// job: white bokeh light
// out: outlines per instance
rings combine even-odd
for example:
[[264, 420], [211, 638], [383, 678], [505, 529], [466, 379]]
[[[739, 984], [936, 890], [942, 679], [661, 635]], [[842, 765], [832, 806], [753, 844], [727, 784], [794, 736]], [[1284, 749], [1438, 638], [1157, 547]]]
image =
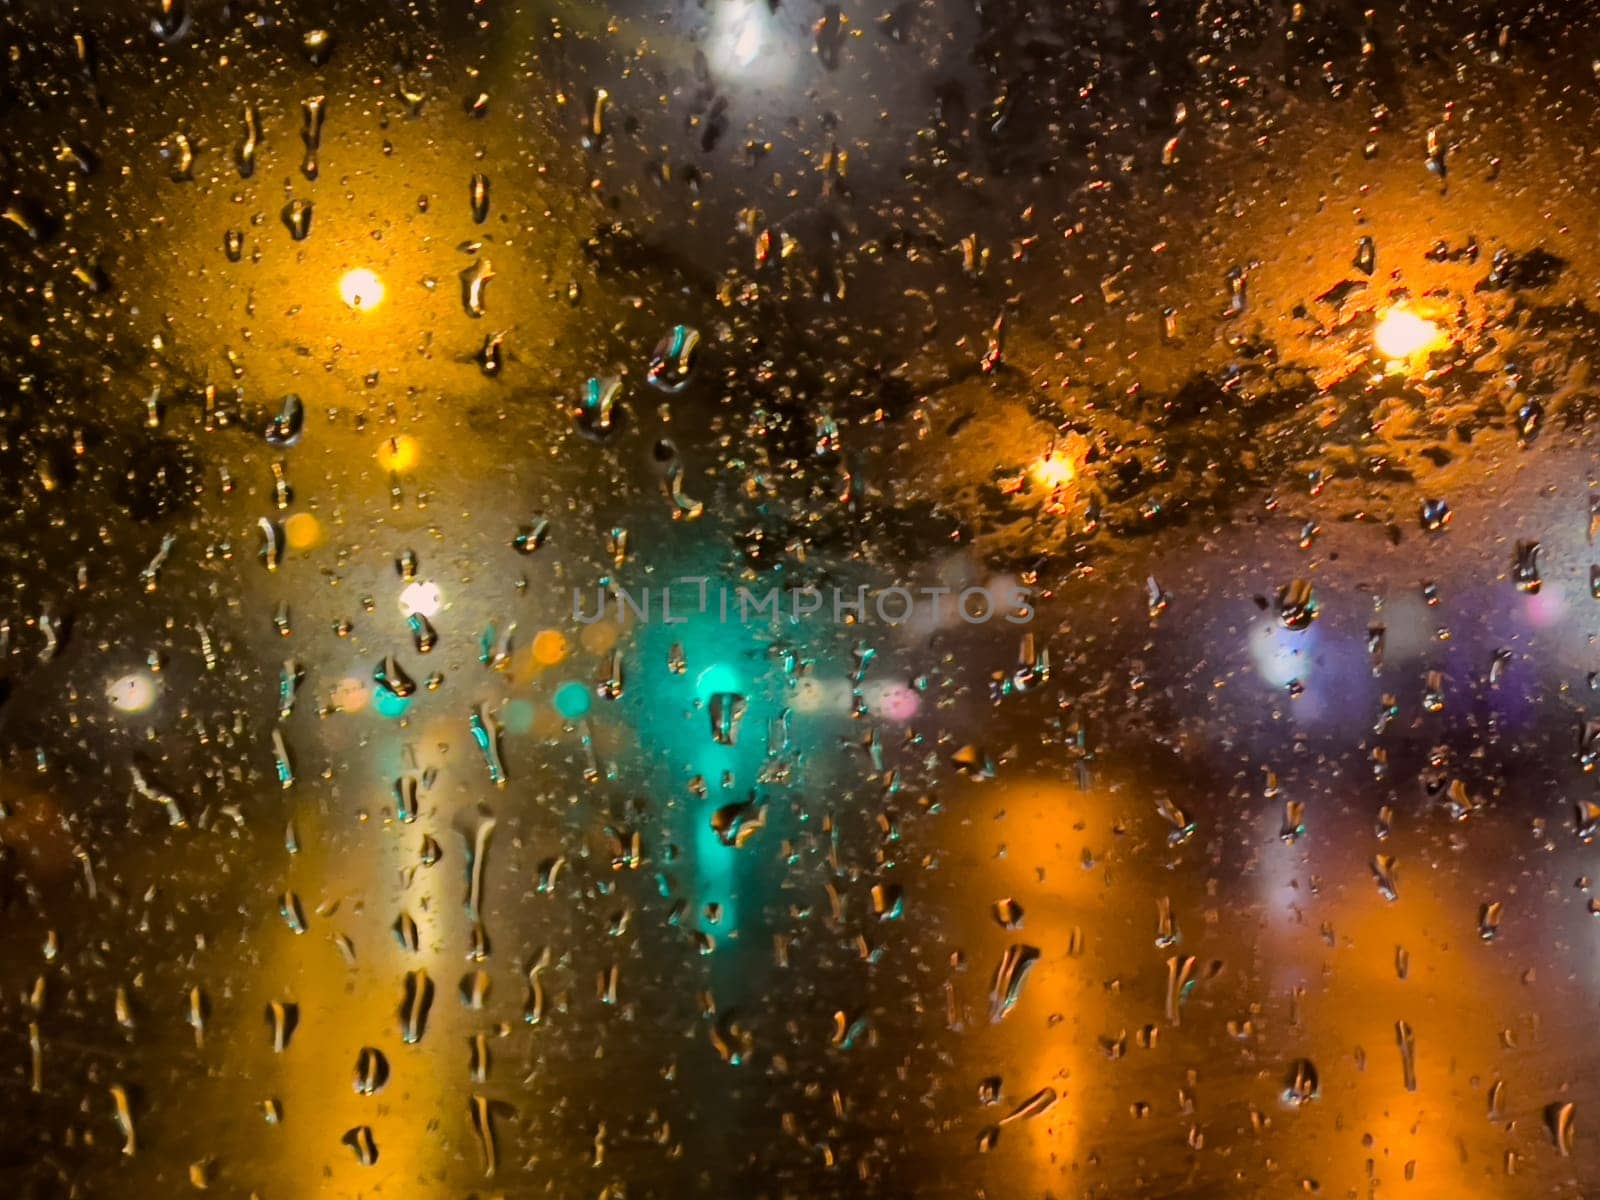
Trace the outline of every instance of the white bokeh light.
[[135, 713], [148, 709], [155, 700], [157, 691], [156, 681], [148, 673], [136, 672], [118, 678], [107, 686], [106, 692], [108, 700], [114, 708], [122, 712]]
[[407, 585], [401, 592], [399, 598], [399, 607], [404, 616], [418, 615], [431, 618], [437, 613], [442, 605], [442, 594], [437, 584], [423, 581], [416, 581]]
[[363, 311], [370, 311], [382, 303], [386, 291], [381, 280], [372, 270], [359, 268], [344, 273], [339, 282], [339, 289], [342, 301], [350, 308]]
[[718, 75], [757, 85], [782, 85], [795, 74], [796, 62], [793, 39], [780, 30], [777, 13], [762, 0], [742, 0], [717, 6], [712, 17], [712, 32], [707, 54], [711, 68]]

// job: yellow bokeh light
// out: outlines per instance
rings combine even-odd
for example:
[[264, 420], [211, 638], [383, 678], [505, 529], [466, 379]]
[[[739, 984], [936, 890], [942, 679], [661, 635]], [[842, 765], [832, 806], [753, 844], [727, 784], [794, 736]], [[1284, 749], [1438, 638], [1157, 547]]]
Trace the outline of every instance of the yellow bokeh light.
[[377, 452], [377, 458], [380, 465], [385, 470], [399, 472], [410, 470], [418, 462], [419, 452], [416, 440], [408, 435], [398, 435], [384, 440]]
[[599, 654], [607, 652], [613, 648], [619, 639], [620, 631], [616, 624], [608, 618], [586, 626], [579, 638], [581, 646], [591, 653]]
[[358, 311], [369, 311], [376, 308], [384, 299], [385, 289], [381, 280], [373, 271], [363, 268], [357, 268], [345, 273], [339, 280], [339, 291], [342, 299], [347, 306]]
[[1374, 330], [1373, 341], [1378, 352], [1390, 360], [1404, 360], [1437, 348], [1444, 340], [1439, 325], [1398, 305], [1383, 315]]
[[285, 541], [292, 550], [304, 550], [312, 548], [321, 541], [321, 523], [313, 516], [307, 513], [298, 513], [288, 518], [283, 525]]

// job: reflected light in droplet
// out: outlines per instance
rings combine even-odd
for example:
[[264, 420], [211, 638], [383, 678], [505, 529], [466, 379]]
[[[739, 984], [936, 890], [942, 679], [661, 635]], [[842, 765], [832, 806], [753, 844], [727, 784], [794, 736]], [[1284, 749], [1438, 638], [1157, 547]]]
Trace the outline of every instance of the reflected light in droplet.
[[106, 694], [112, 706], [122, 712], [135, 713], [144, 711], [153, 703], [156, 693], [155, 681], [147, 674], [140, 672], [121, 677], [108, 685]]
[[357, 268], [345, 273], [339, 280], [339, 290], [342, 300], [348, 307], [360, 311], [369, 311], [379, 306], [384, 299], [385, 289], [381, 279], [369, 269]]
[[442, 604], [442, 595], [437, 584], [423, 581], [416, 581], [407, 585], [401, 592], [399, 598], [399, 607], [404, 616], [418, 615], [431, 618], [438, 612]]
[[1382, 316], [1374, 331], [1373, 339], [1376, 349], [1385, 357], [1392, 360], [1403, 360], [1438, 347], [1444, 341], [1438, 325], [1402, 307], [1395, 307]]

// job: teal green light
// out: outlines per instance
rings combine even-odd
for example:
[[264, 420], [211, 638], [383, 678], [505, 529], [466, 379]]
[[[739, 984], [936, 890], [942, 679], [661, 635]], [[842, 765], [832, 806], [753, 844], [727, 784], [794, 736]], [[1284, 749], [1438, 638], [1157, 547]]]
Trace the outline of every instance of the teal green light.
[[372, 703], [374, 710], [386, 718], [397, 719], [405, 715], [410, 706], [410, 699], [397, 696], [382, 687], [374, 689]]
[[732, 666], [723, 662], [716, 662], [704, 670], [698, 677], [696, 683], [696, 694], [702, 701], [717, 693], [728, 692], [739, 693], [745, 684], [739, 672]]
[[716, 806], [713, 802], [700, 805], [693, 818], [693, 867], [691, 871], [691, 887], [702, 903], [714, 900], [723, 906], [722, 927], [729, 930], [738, 930], [742, 906], [738, 899], [736, 885], [736, 870], [741, 852], [723, 844], [711, 827], [711, 813]]
[[501, 717], [503, 728], [509, 733], [524, 734], [530, 732], [533, 726], [536, 713], [535, 705], [526, 699], [509, 700], [502, 706]]
[[559, 714], [566, 719], [575, 720], [589, 713], [592, 701], [589, 690], [584, 684], [574, 681], [569, 681], [559, 686], [553, 697], [553, 704]]

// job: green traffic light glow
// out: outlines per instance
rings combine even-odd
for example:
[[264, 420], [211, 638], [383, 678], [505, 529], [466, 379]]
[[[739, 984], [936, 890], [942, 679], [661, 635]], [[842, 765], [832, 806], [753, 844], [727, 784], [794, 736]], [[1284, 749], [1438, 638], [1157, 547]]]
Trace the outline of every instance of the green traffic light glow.
[[584, 716], [589, 712], [592, 702], [589, 690], [584, 684], [576, 681], [568, 681], [558, 687], [553, 697], [553, 704], [559, 714], [567, 720], [576, 720]]

